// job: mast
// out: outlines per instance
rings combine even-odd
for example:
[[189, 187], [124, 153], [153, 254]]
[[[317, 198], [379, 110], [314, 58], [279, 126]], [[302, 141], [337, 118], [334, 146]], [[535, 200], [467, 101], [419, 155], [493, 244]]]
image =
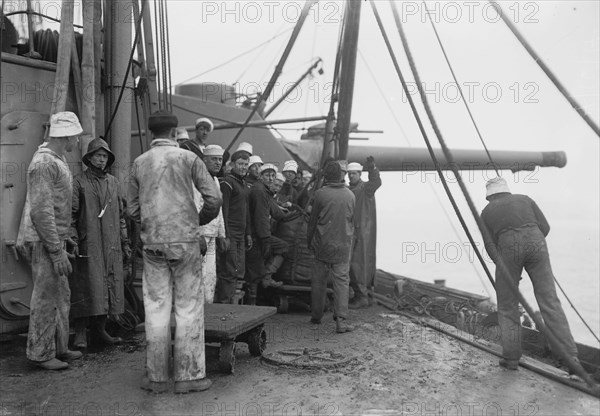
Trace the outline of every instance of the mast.
[[[121, 92], [123, 77], [127, 78], [124, 87], [133, 93], [133, 85], [131, 77], [127, 70], [132, 44], [132, 24], [137, 16], [131, 16], [134, 8], [131, 0], [107, 1], [109, 7], [106, 16], [106, 20], [111, 20], [110, 30], [113, 43], [112, 48], [109, 52], [112, 64], [110, 68], [108, 87], [110, 98], [110, 107], [107, 114], [115, 114], [110, 130], [110, 142], [111, 148], [116, 158], [114, 166], [114, 173], [121, 184], [125, 184], [127, 169], [131, 161], [131, 100], [127, 99], [118, 104], [118, 98]], [[115, 112], [115, 106], [119, 106], [118, 111]]]
[[346, 4], [346, 8], [345, 27], [343, 35], [341, 64], [338, 118], [337, 126], [338, 132], [338, 144], [337, 159], [346, 159], [348, 150], [348, 144], [350, 129], [355, 73], [361, 4], [361, 0], [349, 0]]

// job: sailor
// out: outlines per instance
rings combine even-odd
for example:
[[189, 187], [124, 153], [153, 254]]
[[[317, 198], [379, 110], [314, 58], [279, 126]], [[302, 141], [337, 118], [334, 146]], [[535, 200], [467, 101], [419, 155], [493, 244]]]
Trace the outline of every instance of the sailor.
[[489, 202], [482, 212], [481, 217], [491, 239], [485, 242], [486, 250], [496, 265], [500, 259], [506, 267], [508, 275], [503, 275], [500, 267], [496, 267], [496, 288], [498, 308], [498, 317], [502, 340], [503, 358], [498, 362], [501, 366], [513, 370], [518, 370], [518, 362], [521, 356], [521, 329], [518, 297], [514, 295], [510, 287], [518, 288], [524, 267], [532, 282], [534, 291], [544, 322], [553, 332], [564, 350], [576, 361], [578, 352], [565, 315], [557, 295], [545, 237], [549, 234], [550, 227], [543, 213], [534, 201], [526, 195], [512, 194], [503, 178], [497, 177], [488, 181], [486, 185], [486, 198]]
[[[147, 352], [146, 368], [148, 376], [142, 382], [143, 389], [155, 392], [167, 391], [169, 375], [169, 354], [171, 350], [170, 323], [172, 304], [175, 309], [174, 374], [176, 394], [209, 389], [211, 381], [206, 378], [204, 336], [204, 296], [203, 291], [200, 225], [205, 225], [217, 216], [222, 202], [219, 191], [203, 162], [194, 153], [178, 148], [171, 130], [177, 126], [177, 118], [169, 112], [161, 111], [152, 115], [149, 120], [149, 127], [154, 136], [150, 149], [135, 159], [129, 184], [128, 213], [138, 225], [142, 224], [140, 237], [143, 244], [143, 290]], [[194, 186], [201, 193], [204, 203], [199, 213], [194, 200]]]
[[88, 167], [86, 171], [75, 177], [73, 186], [71, 238], [78, 243], [78, 250], [81, 257], [76, 260], [74, 272], [70, 280], [71, 298], [71, 316], [74, 320], [75, 332], [74, 346], [78, 348], [87, 348], [86, 328], [90, 317], [98, 340], [107, 344], [114, 344], [122, 342], [121, 338], [110, 336], [106, 330], [107, 315], [114, 317], [124, 313], [124, 290], [123, 257], [128, 258], [131, 254], [127, 233], [123, 200], [119, 190], [119, 184], [116, 178], [107, 172], [116, 159], [106, 143], [102, 138], [96, 138], [88, 144], [87, 152], [81, 160]]
[[215, 302], [222, 303], [233, 303], [238, 281], [243, 281], [245, 270], [245, 251], [251, 249], [252, 243], [250, 218], [248, 210], [248, 198], [249, 190], [244, 179], [248, 170], [249, 155], [247, 151], [239, 149], [232, 154], [231, 161], [232, 170], [225, 177], [220, 179], [220, 187], [223, 197], [222, 211], [225, 225], [225, 232], [229, 242], [229, 249], [224, 253], [219, 254], [217, 261], [217, 280], [215, 298]]
[[354, 231], [353, 218], [355, 206], [355, 196], [344, 184], [345, 171], [341, 162], [332, 160], [327, 163], [323, 173], [325, 182], [323, 187], [316, 191], [307, 230], [307, 243], [316, 256], [312, 271], [311, 290], [311, 308], [312, 314], [311, 323], [320, 324], [323, 315], [327, 293], [327, 283], [330, 278], [333, 282], [334, 298], [334, 318], [336, 322], [336, 332], [341, 333], [352, 331], [352, 327], [347, 324], [349, 288], [349, 267]]
[[271, 235], [271, 213], [276, 204], [272, 203], [273, 196], [271, 187], [277, 172], [277, 168], [274, 164], [268, 163], [261, 166], [261, 173], [260, 180], [250, 189], [249, 200], [249, 211], [252, 224], [252, 234], [253, 244], [246, 257], [246, 279], [249, 304], [256, 304], [257, 291], [259, 282], [264, 287], [280, 287], [282, 282], [277, 282], [272, 279], [272, 275], [281, 264], [283, 260], [283, 255], [288, 249], [288, 243]]
[[354, 296], [348, 305], [352, 309], [363, 308], [369, 306], [368, 291], [373, 285], [376, 269], [376, 233], [377, 229], [375, 192], [381, 187], [382, 182], [373, 157], [369, 156], [366, 161], [365, 166], [369, 178], [368, 182], [362, 182], [361, 177], [363, 166], [355, 162], [348, 164], [348, 176], [350, 188], [356, 198], [356, 205], [354, 218], [355, 234], [350, 270], [350, 284], [354, 292]]
[[195, 125], [195, 135], [194, 139], [190, 139], [183, 141], [180, 145], [181, 148], [194, 152], [198, 157], [202, 158], [203, 152], [206, 146], [209, 134], [214, 130], [214, 126], [211, 120], [205, 117], [201, 117], [196, 120]]
[[253, 187], [260, 179], [261, 173], [260, 175], [260, 170], [264, 163], [261, 158], [257, 155], [252, 155], [249, 159], [248, 168], [248, 172], [245, 181], [248, 187]]
[[[220, 209], [218, 216], [206, 225], [201, 226], [201, 234], [204, 238], [207, 246], [207, 250], [204, 258], [203, 273], [205, 303], [213, 303], [217, 278], [216, 264], [217, 258], [217, 249], [219, 253], [226, 253], [229, 247], [229, 241], [226, 235], [224, 220]], [[204, 150], [204, 154], [202, 159], [220, 191], [219, 181], [217, 175], [220, 171], [222, 166], [224, 150], [218, 145], [211, 144], [206, 146]], [[196, 204], [200, 213], [203, 204], [203, 200], [199, 192], [196, 189], [194, 192]]]
[[187, 131], [184, 127], [178, 127], [176, 130], [176, 137], [177, 141], [180, 146], [187, 140], [189, 140], [189, 135]]
[[70, 291], [67, 276], [73, 271], [69, 259], [74, 257], [76, 245], [69, 237], [71, 221], [72, 187], [72, 176], [64, 155], [76, 148], [82, 130], [78, 118], [74, 113], [65, 111], [53, 114], [50, 118], [49, 141], [39, 147], [34, 155], [27, 171], [27, 194], [16, 245], [27, 260], [31, 260], [33, 289], [30, 305], [30, 313], [26, 357], [43, 369], [52, 370], [60, 370], [68, 367], [66, 361], [81, 358], [82, 352], [68, 350], [69, 329]]
[[274, 181], [271, 187], [271, 190], [273, 194], [274, 199], [279, 206], [283, 208], [289, 208], [293, 205], [290, 201], [288, 196], [282, 194], [282, 189], [285, 185], [286, 179], [281, 173], [277, 173], [275, 177]]
[[282, 188], [279, 192], [279, 200], [285, 200], [293, 203], [297, 203], [298, 192], [295, 187], [294, 184], [297, 178], [298, 165], [296, 161], [292, 160], [287, 160], [289, 161], [284, 162], [282, 173], [285, 178], [285, 181]]

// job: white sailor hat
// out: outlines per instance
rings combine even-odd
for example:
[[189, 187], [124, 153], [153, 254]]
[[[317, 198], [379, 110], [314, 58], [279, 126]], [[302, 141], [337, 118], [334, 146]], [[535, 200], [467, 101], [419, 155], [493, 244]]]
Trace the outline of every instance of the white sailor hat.
[[284, 172], [287, 171], [292, 171], [296, 173], [297, 173], [298, 167], [298, 165], [296, 161], [293, 160], [289, 160], [285, 162], [284, 163], [282, 171]]
[[50, 124], [49, 137], [60, 137], [75, 136], [81, 134], [83, 130], [80, 124], [77, 116], [73, 112], [67, 111], [52, 114], [50, 118]]
[[241, 142], [237, 148], [234, 153], [240, 151], [244, 151], [250, 154], [251, 156], [253, 153], [253, 148], [251, 144], [247, 142]]
[[260, 171], [261, 174], [268, 170], [273, 170], [277, 175], [278, 170], [276, 166], [274, 164], [270, 163], [266, 163], [261, 166]]
[[501, 193], [510, 193], [506, 180], [500, 177], [496, 177], [489, 180], [486, 184], [486, 197], [496, 194]]
[[198, 118], [195, 123], [195, 128], [199, 128], [197, 127], [201, 124], [205, 124], [209, 126], [209, 132], [212, 132], [214, 128], [214, 126], [211, 120], [205, 117], [200, 117], [202, 118]]
[[224, 152], [224, 150], [221, 146], [213, 144], [210, 144], [205, 147], [203, 151], [203, 155], [206, 156], [223, 156]]
[[249, 167], [257, 163], [263, 165], [264, 163], [260, 157], [261, 156], [255, 155], [251, 155], [253, 156], [250, 156], [248, 165]]
[[360, 164], [356, 162], [353, 162], [348, 164], [347, 169], [348, 172], [354, 171], [361, 172], [363, 171], [363, 166]]

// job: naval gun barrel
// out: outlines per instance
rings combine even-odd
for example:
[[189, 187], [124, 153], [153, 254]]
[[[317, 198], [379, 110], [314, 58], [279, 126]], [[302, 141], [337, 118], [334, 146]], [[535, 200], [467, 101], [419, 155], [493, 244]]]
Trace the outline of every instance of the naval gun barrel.
[[[455, 149], [451, 150], [454, 166], [447, 161], [441, 149], [433, 149], [442, 170], [450, 170], [455, 167], [461, 170], [488, 170], [492, 169], [518, 171], [530, 171], [538, 167], [556, 167], [563, 168], [566, 164], [566, 154], [562, 151], [551, 151], [547, 152], [531, 151], [490, 151], [492, 163], [484, 150]], [[427, 149], [421, 148], [366, 146], [351, 146], [348, 151], [348, 161], [364, 161], [367, 156], [373, 156], [380, 171], [435, 171], [435, 166]]]

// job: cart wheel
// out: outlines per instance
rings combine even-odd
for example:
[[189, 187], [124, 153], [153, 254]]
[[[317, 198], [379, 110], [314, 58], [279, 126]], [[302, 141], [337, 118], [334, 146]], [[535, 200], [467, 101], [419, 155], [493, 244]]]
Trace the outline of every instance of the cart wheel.
[[266, 333], [262, 325], [254, 330], [249, 334], [247, 342], [250, 354], [253, 356], [261, 356], [266, 349], [267, 341]]
[[219, 368], [221, 372], [232, 374], [234, 373], [235, 355], [236, 343], [229, 341], [227, 342], [222, 342], [219, 351]]
[[286, 295], [278, 295], [278, 299], [277, 312], [280, 313], [287, 313], [289, 308], [289, 306], [288, 299]]

